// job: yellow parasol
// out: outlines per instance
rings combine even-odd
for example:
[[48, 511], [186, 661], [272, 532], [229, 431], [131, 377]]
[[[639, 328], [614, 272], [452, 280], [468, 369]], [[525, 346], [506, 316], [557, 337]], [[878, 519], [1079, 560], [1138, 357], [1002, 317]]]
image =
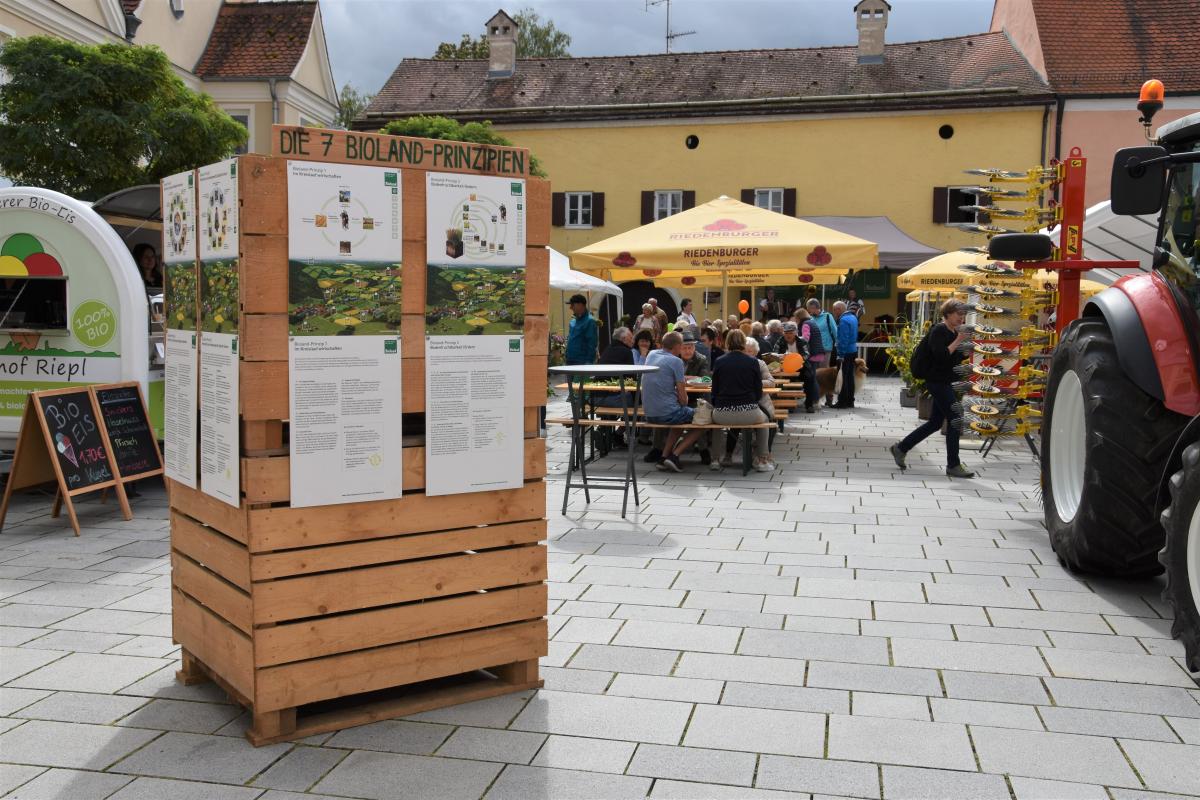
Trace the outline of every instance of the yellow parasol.
[[[647, 277], [640, 273], [644, 270], [727, 272], [775, 270], [799, 277], [799, 269], [839, 272], [852, 268], [874, 268], [878, 266], [878, 245], [798, 218], [786, 216], [723, 196], [702, 205], [571, 252], [573, 267], [582, 271], [610, 273], [613, 281]], [[637, 275], [622, 279], [621, 272], [636, 269]]]
[[[1043, 290], [1057, 286], [1059, 277], [1058, 273], [1045, 270], [1039, 270], [1019, 278], [1015, 276], [983, 276], [977, 273], [967, 273], [955, 269], [959, 276], [953, 288], [949, 286], [948, 274], [943, 288], [936, 288], [937, 284], [930, 284], [938, 278], [933, 271], [920, 276], [920, 280], [926, 281], [921, 288], [915, 289], [906, 295], [907, 302], [919, 302], [923, 291], [930, 300], [946, 298], [954, 294], [956, 287], [973, 283], [982, 283], [1017, 291], [1029, 287]], [[1088, 299], [1108, 287], [1100, 282], [1085, 279], [1080, 282], [1081, 299]], [[903, 279], [930, 262], [925, 262], [897, 277], [897, 283], [900, 288], [910, 288], [900, 283]], [[969, 263], [970, 254], [961, 254], [956, 259], [962, 263]], [[929, 261], [933, 261], [953, 254], [945, 254]], [[987, 259], [980, 255], [981, 263], [986, 263]], [[910, 276], [907, 282], [911, 285], [913, 280]]]
[[[978, 266], [994, 262], [985, 255], [956, 251], [951, 251], [929, 259], [897, 276], [896, 282], [898, 289], [910, 289], [949, 294], [962, 285], [973, 283], [983, 283], [1002, 288], [1018, 291], [1028, 286], [1028, 279], [1023, 275], [1005, 276], [985, 275], [963, 271], [959, 266], [968, 264]], [[1011, 267], [1013, 262], [999, 262]]]
[[606, 271], [612, 281], [652, 280], [656, 286], [679, 288], [719, 288], [725, 286], [732, 288], [817, 285], [837, 285], [845, 282], [846, 272], [821, 270], [803, 271], [793, 270], [786, 272], [775, 270], [744, 272], [730, 272], [701, 270], [696, 272], [628, 269], [615, 269]]

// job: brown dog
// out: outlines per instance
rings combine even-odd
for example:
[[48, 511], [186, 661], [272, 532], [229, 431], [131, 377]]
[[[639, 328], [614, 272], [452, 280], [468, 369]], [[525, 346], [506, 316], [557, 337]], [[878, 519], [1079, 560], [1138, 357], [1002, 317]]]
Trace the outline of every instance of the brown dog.
[[[832, 406], [837, 377], [841, 367], [823, 367], [815, 370], [817, 382], [820, 394], [826, 398], [826, 403]], [[858, 358], [854, 361], [856, 365], [855, 374], [855, 390], [857, 394], [865, 385], [866, 377], [869, 371], [864, 358]]]

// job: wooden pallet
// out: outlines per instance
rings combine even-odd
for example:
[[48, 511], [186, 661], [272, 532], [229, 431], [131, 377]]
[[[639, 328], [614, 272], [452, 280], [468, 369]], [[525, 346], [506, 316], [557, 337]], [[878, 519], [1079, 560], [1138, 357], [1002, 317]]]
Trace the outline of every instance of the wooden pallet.
[[[461, 496], [426, 496], [424, 437], [407, 437], [403, 451], [404, 497], [394, 500], [315, 507], [291, 508], [288, 438], [287, 220], [286, 159], [242, 155], [238, 174], [241, 209], [240, 288], [241, 506], [236, 508], [175, 482], [170, 484], [173, 634], [182, 649], [180, 682], [213, 681], [252, 713], [247, 739], [262, 745], [540, 686], [538, 659], [548, 651], [545, 494], [546, 448], [538, 433], [539, 408], [545, 404], [549, 289], [549, 183], [528, 177], [527, 233], [524, 485], [520, 488]], [[403, 200], [402, 406], [395, 413], [424, 413], [425, 176], [423, 170], [402, 168]]]

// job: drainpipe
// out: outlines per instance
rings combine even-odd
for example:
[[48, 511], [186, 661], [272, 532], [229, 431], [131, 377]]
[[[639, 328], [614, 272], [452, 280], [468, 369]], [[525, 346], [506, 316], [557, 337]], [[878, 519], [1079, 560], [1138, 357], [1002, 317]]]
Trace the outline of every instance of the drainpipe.
[[1044, 107], [1043, 114], [1041, 140], [1040, 155], [1039, 164], [1045, 164], [1046, 160], [1048, 143], [1049, 129], [1048, 125], [1050, 109], [1051, 105], [1047, 104]]
[[269, 89], [272, 105], [272, 120], [273, 124], [279, 124], [279, 105], [276, 88], [277, 78], [270, 78], [268, 81]]
[[[1062, 132], [1065, 109], [1065, 98], [1058, 94], [1055, 95], [1056, 110], [1055, 139], [1054, 156], [1055, 160], [1059, 160], [1061, 156], [1062, 144]], [[1054, 189], [1054, 196], [1056, 201], [1060, 199], [1060, 194], [1059, 187], [1057, 184]]]

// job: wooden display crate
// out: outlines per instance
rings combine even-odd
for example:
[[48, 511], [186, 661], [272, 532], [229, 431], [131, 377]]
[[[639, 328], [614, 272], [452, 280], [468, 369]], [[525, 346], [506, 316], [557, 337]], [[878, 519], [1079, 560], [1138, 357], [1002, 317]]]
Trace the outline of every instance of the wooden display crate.
[[[214, 681], [252, 713], [248, 739], [257, 746], [539, 686], [538, 658], [547, 653], [545, 442], [537, 436], [537, 414], [546, 397], [548, 282], [549, 184], [528, 177], [524, 486], [461, 497], [424, 495], [424, 436], [406, 436], [402, 499], [294, 509], [289, 504], [286, 158], [243, 155], [238, 172], [241, 209], [240, 286], [241, 507], [236, 508], [175, 482], [170, 486], [173, 634], [182, 649], [181, 682]], [[402, 406], [395, 413], [424, 413], [424, 259], [425, 179], [421, 164], [402, 167], [403, 247]], [[292, 129], [276, 126], [277, 137]]]

